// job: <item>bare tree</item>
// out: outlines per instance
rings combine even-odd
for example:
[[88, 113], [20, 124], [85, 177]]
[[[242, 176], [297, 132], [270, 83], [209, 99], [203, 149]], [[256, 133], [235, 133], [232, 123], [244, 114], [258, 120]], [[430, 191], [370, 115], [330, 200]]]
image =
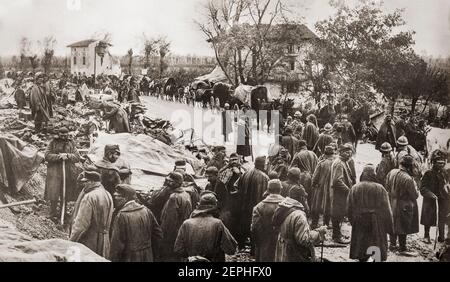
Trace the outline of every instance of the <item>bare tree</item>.
[[160, 60], [159, 65], [159, 74], [160, 78], [162, 78], [164, 73], [167, 69], [168, 65], [165, 60], [166, 57], [170, 51], [170, 48], [171, 44], [167, 39], [166, 37], [162, 36], [157, 39], [157, 43]]
[[20, 52], [21, 68], [23, 71], [26, 67], [26, 59], [28, 59], [31, 53], [31, 41], [26, 37], [22, 37], [20, 41]]
[[105, 30], [101, 30], [97, 31], [90, 37], [97, 40], [100, 40], [107, 43], [111, 44], [112, 40], [112, 34], [109, 32]]
[[133, 50], [131, 49], [129, 49], [128, 52], [127, 51], [129, 61], [128, 62], [129, 73], [130, 75], [132, 74], [132, 70], [133, 56]]
[[224, 72], [229, 82], [235, 85], [252, 80], [256, 83], [261, 84], [267, 80], [273, 70], [279, 63], [284, 54], [286, 39], [286, 27], [295, 26], [298, 22], [289, 20], [290, 9], [286, 1], [276, 0], [215, 0], [207, 3], [204, 7], [204, 20], [196, 23], [214, 49], [216, 59], [218, 64]]
[[150, 61], [151, 57], [157, 53], [158, 49], [158, 40], [154, 38], [149, 38], [144, 32], [142, 37], [143, 45], [143, 50], [142, 52], [144, 60], [144, 66], [146, 69], [150, 68]]
[[51, 67], [54, 54], [54, 49], [56, 45], [57, 41], [56, 40], [53, 36], [46, 36], [42, 41], [38, 41], [38, 43], [41, 49], [43, 54], [42, 57], [41, 64], [44, 69], [44, 73], [49, 73]]
[[3, 63], [2, 65], [2, 60], [0, 56], [0, 78], [3, 78], [5, 73]]

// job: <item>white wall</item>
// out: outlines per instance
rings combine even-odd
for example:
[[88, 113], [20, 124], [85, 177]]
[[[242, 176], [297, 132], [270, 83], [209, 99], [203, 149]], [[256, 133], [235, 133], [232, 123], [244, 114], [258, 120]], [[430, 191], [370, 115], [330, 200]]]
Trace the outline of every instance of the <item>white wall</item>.
[[[93, 42], [87, 47], [81, 47], [71, 48], [71, 73], [78, 73], [85, 74], [88, 76], [94, 75], [94, 65], [96, 75], [104, 74], [108, 75], [113, 74], [119, 75], [121, 73], [120, 66], [115, 64], [113, 59], [109, 52], [106, 53], [103, 58], [103, 63], [101, 57], [95, 54], [95, 47], [98, 42]], [[83, 57], [85, 57], [85, 63], [83, 66]], [[76, 57], [76, 64], [74, 64], [74, 57]], [[94, 63], [94, 57], [96, 62]]]

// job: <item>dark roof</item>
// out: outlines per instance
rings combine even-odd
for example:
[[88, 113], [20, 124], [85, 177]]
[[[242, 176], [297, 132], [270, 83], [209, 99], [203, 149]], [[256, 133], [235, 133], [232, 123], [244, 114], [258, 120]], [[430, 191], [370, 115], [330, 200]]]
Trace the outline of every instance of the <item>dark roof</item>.
[[[267, 36], [267, 40], [279, 41], [277, 42], [284, 41], [293, 42], [300, 41], [315, 40], [319, 37], [304, 24], [275, 24], [270, 27], [270, 32]], [[266, 24], [261, 24], [259, 27], [263, 29], [269, 26]], [[245, 24], [241, 25], [249, 28], [250, 27], [255, 27], [252, 25]], [[211, 42], [211, 39], [208, 39], [207, 42]]]
[[[94, 39], [86, 39], [88, 40], [84, 40], [73, 43], [67, 46], [68, 47], [86, 47], [93, 43], [94, 42], [98, 41]], [[113, 46], [111, 44], [107, 43], [109, 46]]]
[[301, 40], [305, 40], [318, 39], [317, 35], [309, 29], [306, 25], [302, 24], [281, 24], [273, 26], [272, 31], [270, 36], [269, 34], [269, 39], [271, 38], [280, 40], [289, 40], [287, 41], [294, 40], [294, 41]]
[[68, 47], [86, 47], [90, 45], [92, 43], [96, 41], [97, 40], [91, 39], [87, 39], [89, 40], [84, 40], [73, 43], [67, 46]]

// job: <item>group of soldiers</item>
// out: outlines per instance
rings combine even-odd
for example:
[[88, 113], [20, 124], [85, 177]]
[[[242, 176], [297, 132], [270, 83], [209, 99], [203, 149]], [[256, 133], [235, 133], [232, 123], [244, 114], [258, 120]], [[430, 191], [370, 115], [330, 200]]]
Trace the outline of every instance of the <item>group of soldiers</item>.
[[[344, 114], [333, 124], [327, 123], [320, 129], [313, 113], [305, 117], [299, 111], [282, 122], [281, 133], [269, 148], [268, 157], [256, 157], [253, 168], [246, 170], [242, 163], [243, 157], [250, 155], [251, 145], [248, 141], [228, 157], [224, 147], [218, 147], [206, 166], [207, 187], [198, 187], [193, 176], [186, 173], [186, 162], [181, 160], [175, 164], [174, 171], [166, 177], [163, 187], [147, 199], [140, 197], [131, 185], [131, 168], [120, 156], [119, 145], [106, 145], [103, 160], [93, 163], [80, 156], [67, 128], [61, 128], [57, 137], [48, 146], [45, 156], [48, 163], [45, 197], [50, 203], [50, 215], [55, 221], [64, 210], [58, 211], [58, 202], [76, 201], [70, 222], [70, 239], [84, 244], [98, 254], [114, 261], [173, 261], [203, 259], [211, 261], [225, 261], [225, 254], [232, 254], [250, 245], [252, 254], [257, 261], [317, 261], [314, 246], [324, 240], [328, 229], [332, 229], [332, 239], [337, 244], [346, 245], [350, 243], [350, 259], [368, 260], [367, 249], [372, 246], [380, 247], [382, 260], [387, 260], [388, 249], [407, 255], [413, 255], [407, 248], [406, 235], [419, 233], [419, 223], [424, 225], [424, 241], [431, 244], [430, 227], [437, 226], [438, 242], [444, 242], [450, 208], [449, 174], [445, 167], [448, 152], [438, 150], [429, 155], [433, 167], [425, 171], [423, 158], [410, 143], [405, 133], [398, 131], [389, 114], [377, 132], [376, 147], [382, 155], [381, 163], [366, 165], [358, 181], [353, 157], [357, 141], [353, 127]], [[53, 93], [45, 76], [37, 74], [30, 96], [30, 104], [37, 131], [50, 119], [52, 113]], [[128, 115], [119, 103], [105, 103], [105, 118], [110, 120], [110, 128], [117, 133], [130, 131]], [[139, 102], [138, 84], [131, 81], [126, 101]], [[352, 225], [351, 239], [341, 233], [342, 224], [347, 221]], [[420, 194], [424, 197], [420, 219], [417, 200]]]
[[[115, 261], [174, 261], [195, 260], [224, 261], [225, 257], [249, 246], [256, 261], [317, 261], [314, 246], [324, 240], [328, 229], [332, 229], [332, 239], [336, 244], [345, 245], [350, 244], [350, 258], [367, 261], [367, 249], [372, 246], [380, 247], [382, 260], [387, 260], [388, 249], [403, 255], [414, 255], [407, 247], [407, 234], [419, 233], [419, 214], [417, 200], [420, 194], [424, 197], [420, 221], [425, 227], [425, 241], [430, 244], [430, 226], [438, 226], [438, 242], [444, 242], [450, 203], [448, 174], [445, 168], [447, 153], [439, 149], [431, 154], [432, 168], [422, 174], [420, 155], [409, 145], [406, 136], [400, 136], [393, 147], [389, 142], [392, 132], [387, 134], [379, 149], [383, 157], [379, 165], [369, 164], [365, 166], [358, 182], [353, 157], [355, 150], [352, 144], [342, 142], [342, 136], [334, 134], [331, 124], [327, 124], [321, 131], [314, 124], [314, 117], [309, 117], [307, 122], [300, 134], [300, 140], [293, 136], [289, 125], [283, 130], [284, 134], [269, 149], [268, 156], [257, 157], [252, 169], [245, 169], [238, 154], [227, 155], [223, 146], [216, 147], [213, 156], [207, 164], [205, 174], [209, 183], [204, 187], [198, 187], [195, 177], [186, 173], [186, 160], [176, 161], [173, 172], [166, 177], [163, 187], [148, 198], [141, 197], [130, 184], [131, 174], [130, 165], [120, 158], [119, 145], [106, 145], [104, 159], [88, 166], [85, 161], [83, 172], [78, 176], [74, 164], [84, 159], [77, 154], [73, 141], [67, 138], [68, 130], [63, 128], [47, 150], [48, 172], [46, 187], [46, 198], [51, 201], [51, 214], [55, 217], [57, 202], [61, 195], [61, 168], [65, 165], [66, 201], [74, 199], [70, 190], [79, 191], [66, 185], [71, 183], [81, 187], [71, 218], [70, 238], [87, 246], [100, 255]], [[348, 220], [352, 227], [351, 240], [341, 232], [342, 224]], [[311, 134], [317, 137], [313, 145], [307, 141]]]

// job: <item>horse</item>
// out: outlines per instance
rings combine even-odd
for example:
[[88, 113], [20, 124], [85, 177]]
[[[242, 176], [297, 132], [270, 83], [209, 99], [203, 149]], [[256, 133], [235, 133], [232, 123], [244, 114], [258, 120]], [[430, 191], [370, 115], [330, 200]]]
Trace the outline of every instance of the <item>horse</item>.
[[251, 109], [255, 111], [256, 112], [257, 130], [259, 130], [260, 124], [260, 110], [262, 110], [261, 104], [263, 103], [267, 103], [269, 102], [268, 91], [266, 87], [264, 86], [257, 86], [251, 90], [250, 97], [250, 103]]
[[362, 139], [367, 129], [366, 123], [370, 122], [369, 105], [365, 103], [364, 104], [358, 107], [353, 109], [353, 111], [349, 113], [349, 120], [353, 127], [355, 132], [355, 140], [353, 140], [355, 151], [358, 144], [358, 140]]
[[195, 102], [201, 102], [203, 108], [207, 108], [208, 103], [210, 103], [212, 96], [213, 98], [213, 93], [212, 89], [197, 89], [195, 92]]

